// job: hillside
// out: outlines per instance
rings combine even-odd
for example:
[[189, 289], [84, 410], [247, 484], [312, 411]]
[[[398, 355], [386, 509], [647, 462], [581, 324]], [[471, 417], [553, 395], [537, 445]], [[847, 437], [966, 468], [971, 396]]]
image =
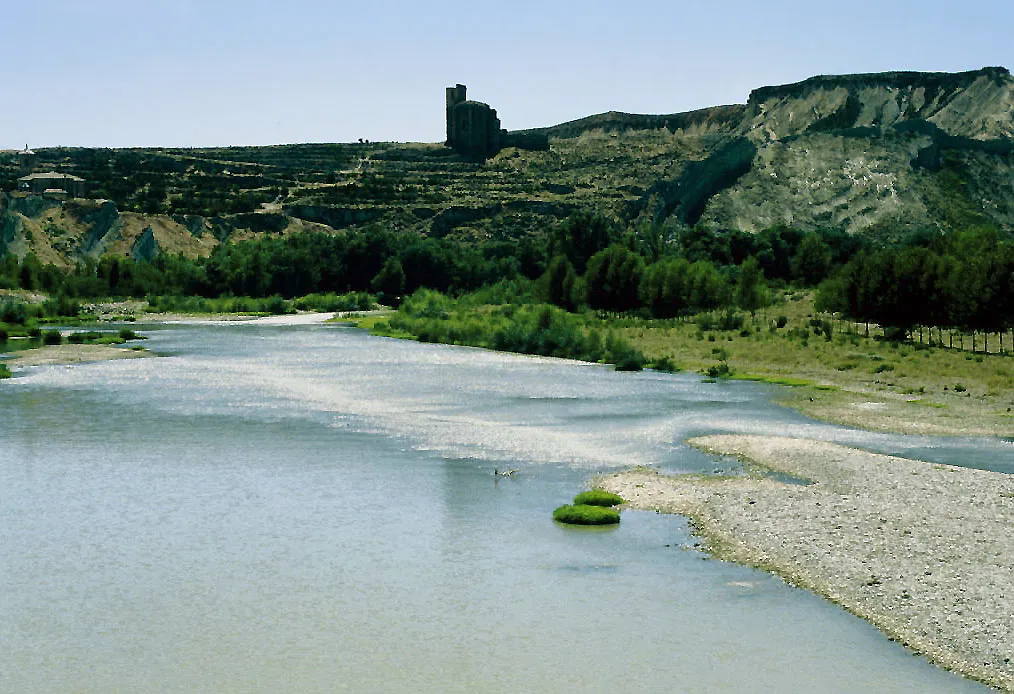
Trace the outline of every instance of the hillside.
[[[745, 103], [670, 115], [641, 115], [612, 112], [534, 131], [549, 136], [550, 150], [541, 153], [508, 148], [482, 164], [466, 160], [439, 144], [362, 143], [233, 148], [104, 150], [56, 148], [37, 151], [36, 170], [70, 173], [86, 179], [89, 200], [55, 201], [15, 194], [0, 199], [0, 254], [35, 252], [43, 261], [64, 265], [109, 252], [147, 258], [160, 251], [199, 255], [225, 240], [311, 229], [342, 231], [373, 223], [433, 236], [510, 239], [537, 233], [579, 209], [592, 208], [623, 223], [651, 222], [674, 228], [699, 224], [754, 232], [780, 223], [802, 229], [830, 228], [887, 238], [915, 231], [946, 231], [978, 224], [1014, 230], [1014, 79], [1004, 67], [961, 73], [892, 73], [815, 77], [796, 84], [757, 88]], [[17, 153], [0, 153], [0, 186], [12, 191], [20, 174]]]

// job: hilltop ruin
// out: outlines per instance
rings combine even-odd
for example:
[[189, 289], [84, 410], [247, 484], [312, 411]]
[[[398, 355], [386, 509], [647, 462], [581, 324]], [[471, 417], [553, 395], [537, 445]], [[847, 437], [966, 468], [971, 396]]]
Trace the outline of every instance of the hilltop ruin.
[[484, 160], [493, 156], [506, 146], [539, 151], [549, 149], [548, 136], [541, 134], [510, 133], [502, 128], [496, 110], [485, 103], [467, 100], [467, 87], [462, 84], [446, 88], [446, 112], [447, 134], [446, 145], [454, 149], [463, 156], [473, 159]]

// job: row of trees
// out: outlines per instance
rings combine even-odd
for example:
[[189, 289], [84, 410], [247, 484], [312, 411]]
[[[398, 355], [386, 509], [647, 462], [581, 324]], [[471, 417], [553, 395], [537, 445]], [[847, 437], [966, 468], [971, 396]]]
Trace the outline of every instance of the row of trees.
[[767, 293], [758, 261], [751, 257], [738, 269], [721, 269], [709, 261], [700, 260], [692, 263], [685, 258], [667, 257], [649, 265], [636, 253], [621, 245], [613, 245], [589, 258], [585, 275], [580, 275], [565, 256], [560, 255], [553, 258], [541, 282], [546, 301], [570, 310], [585, 306], [595, 309], [616, 312], [625, 312], [647, 309], [653, 317], [668, 318], [730, 306], [734, 303], [747, 310], [753, 311], [766, 304]]
[[371, 227], [343, 235], [307, 233], [284, 237], [265, 234], [255, 240], [220, 245], [208, 257], [193, 259], [163, 253], [150, 262], [110, 256], [82, 263], [69, 272], [42, 263], [31, 253], [20, 261], [10, 253], [0, 260], [0, 287], [38, 289], [70, 297], [171, 295], [211, 297], [232, 296], [262, 297], [371, 291], [390, 303], [423, 287], [453, 295], [504, 281], [536, 280], [538, 298], [573, 312], [583, 307], [612, 312], [638, 311], [662, 319], [733, 306], [753, 312], [768, 303], [768, 283], [789, 281], [808, 286], [820, 284], [817, 309], [908, 331], [915, 326], [941, 326], [973, 331], [1002, 331], [1014, 326], [1014, 246], [993, 231], [980, 229], [946, 237], [925, 234], [898, 247], [874, 249], [840, 233], [805, 233], [779, 226], [754, 235], [698, 229], [673, 230], [662, 226], [623, 229], [594, 214], [582, 213], [561, 222], [542, 239], [467, 244]]
[[150, 262], [108, 255], [96, 262], [87, 260], [68, 272], [42, 263], [31, 253], [20, 262], [10, 253], [0, 262], [0, 287], [39, 290], [76, 297], [169, 295], [216, 297], [224, 295], [259, 297], [278, 295], [289, 298], [308, 294], [373, 290], [393, 298], [422, 287], [453, 293], [469, 291], [505, 278], [537, 277], [544, 267], [538, 250], [525, 244], [490, 243], [467, 245], [405, 233], [393, 233], [375, 227], [347, 236], [308, 232], [284, 237], [266, 235], [256, 240], [221, 244], [208, 257], [191, 259], [178, 255], [161, 254]]
[[893, 327], [907, 334], [917, 325], [959, 329], [971, 332], [1002, 332], [1014, 327], [1014, 246], [991, 229], [978, 229], [936, 239], [929, 246], [872, 250], [856, 256], [835, 275], [820, 286], [817, 299], [818, 310], [838, 313], [857, 321], [865, 321]]

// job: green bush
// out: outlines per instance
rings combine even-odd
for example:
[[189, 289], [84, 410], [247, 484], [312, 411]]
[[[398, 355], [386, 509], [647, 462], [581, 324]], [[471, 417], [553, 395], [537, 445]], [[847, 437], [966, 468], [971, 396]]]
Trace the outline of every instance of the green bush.
[[605, 339], [594, 327], [589, 327], [584, 316], [572, 314], [546, 304], [522, 305], [507, 304], [483, 309], [470, 308], [465, 301], [460, 302], [432, 290], [420, 290], [404, 300], [397, 314], [391, 317], [388, 328], [414, 337], [421, 342], [468, 345], [506, 351], [614, 364], [618, 370], [641, 370], [645, 358], [623, 338], [610, 333]]
[[620, 512], [613, 509], [600, 506], [586, 505], [565, 505], [554, 510], [553, 515], [554, 520], [561, 523], [579, 525], [603, 525], [620, 523]]
[[61, 333], [57, 330], [48, 330], [43, 333], [43, 343], [48, 346], [60, 345], [63, 340]]
[[60, 293], [56, 298], [50, 298], [43, 303], [43, 310], [46, 316], [51, 317], [77, 317], [80, 312], [80, 304], [75, 300]]
[[12, 377], [12, 373], [9, 369], [5, 364], [0, 363], [0, 379], [6, 379]]
[[576, 505], [585, 505], [606, 507], [610, 507], [622, 504], [624, 501], [621, 496], [599, 489], [593, 489], [593, 490], [580, 493], [574, 499], [573, 503]]
[[127, 328], [121, 328], [118, 333], [118, 337], [123, 340], [127, 341], [132, 340], [138, 340], [147, 339], [146, 337], [135, 332], [131, 329]]
[[724, 361], [716, 365], [712, 366], [707, 369], [707, 376], [712, 379], [723, 378], [728, 378], [731, 374], [731, 370], [727, 362]]
[[277, 295], [275, 295], [266, 299], [264, 306], [265, 311], [274, 315], [281, 315], [289, 312], [289, 305], [283, 298]]
[[353, 292], [339, 295], [333, 293], [321, 294], [310, 294], [297, 299], [293, 302], [295, 309], [303, 311], [332, 312], [367, 311], [376, 308], [376, 300], [374, 296], [366, 292]]
[[680, 371], [680, 367], [668, 356], [662, 356], [651, 364], [651, 368], [657, 371], [667, 372], [671, 373]]

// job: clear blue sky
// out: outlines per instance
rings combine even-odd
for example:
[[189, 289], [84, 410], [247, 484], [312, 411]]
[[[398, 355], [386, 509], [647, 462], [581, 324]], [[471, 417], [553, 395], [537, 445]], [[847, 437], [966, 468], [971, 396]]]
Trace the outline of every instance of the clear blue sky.
[[547, 125], [610, 110], [646, 113], [669, 113], [720, 104], [745, 102], [752, 87], [798, 81], [812, 75], [893, 70], [960, 71], [998, 64], [1014, 69], [1014, 4], [1011, 0], [798, 2], [788, 0], [754, 1], [602, 0], [474, 0], [470, 2], [381, 0], [51, 0], [4, 3], [0, 90], [0, 148], [57, 146], [196, 146], [370, 140], [442, 141], [444, 86], [467, 83], [470, 97], [493, 105], [508, 130]]

